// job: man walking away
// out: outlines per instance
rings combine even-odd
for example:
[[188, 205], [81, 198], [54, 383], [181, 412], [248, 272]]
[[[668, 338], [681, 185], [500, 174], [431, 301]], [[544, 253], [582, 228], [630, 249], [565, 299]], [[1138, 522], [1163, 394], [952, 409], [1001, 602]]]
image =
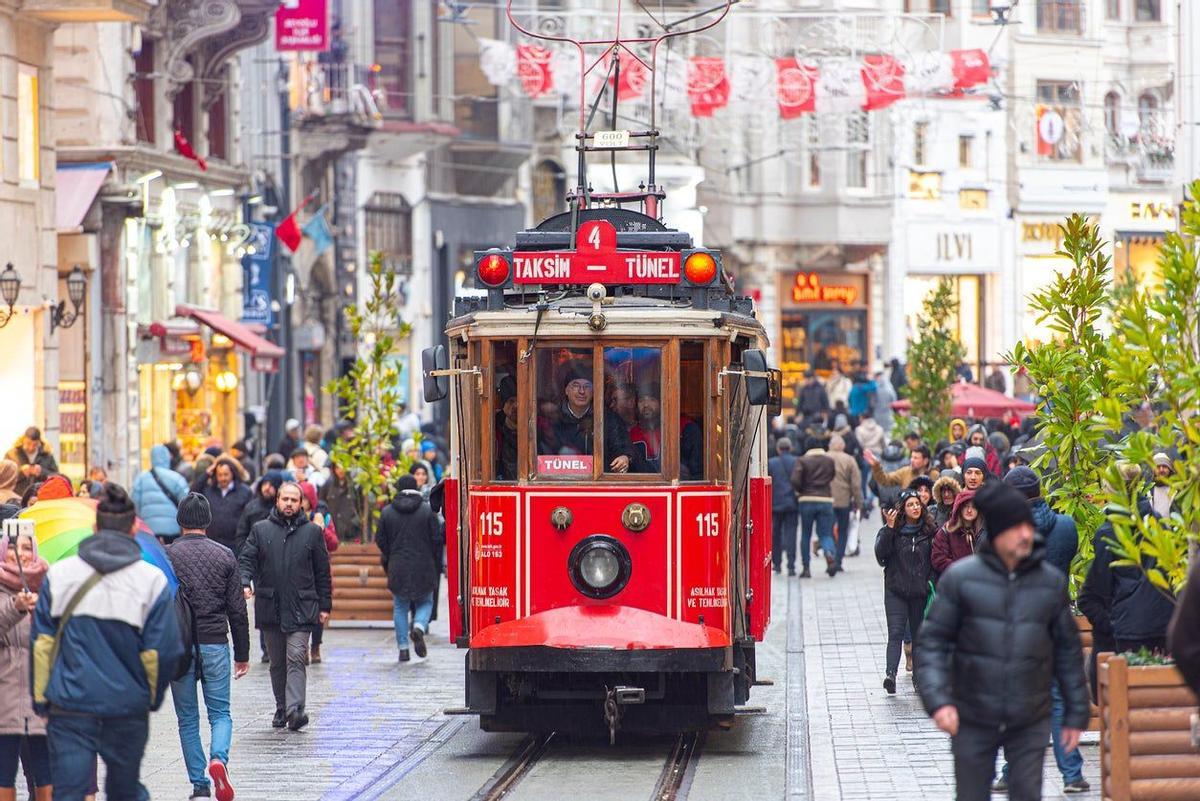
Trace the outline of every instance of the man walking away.
[[[402, 475], [396, 482], [398, 494], [382, 512], [376, 543], [381, 553], [381, 563], [388, 575], [388, 588], [393, 596], [395, 634], [400, 662], [409, 661], [409, 638], [418, 657], [424, 658], [427, 653], [425, 638], [433, 612], [434, 592], [440, 577], [438, 562], [443, 543], [443, 534], [437, 516], [423, 498], [412, 475]], [[409, 623], [409, 609], [413, 610], [411, 627]]]
[[322, 530], [308, 519], [302, 510], [302, 491], [296, 482], [285, 482], [279, 488], [276, 505], [268, 517], [253, 526], [239, 558], [244, 597], [255, 599], [255, 624], [263, 633], [269, 657], [271, 682], [276, 706], [272, 727], [299, 730], [310, 721], [305, 711], [306, 673], [310, 633], [318, 626], [327, 623], [332, 606], [330, 564]]
[[787, 555], [789, 577], [795, 575], [796, 547], [796, 534], [798, 519], [798, 501], [790, 480], [797, 460], [792, 453], [792, 442], [788, 437], [781, 437], [776, 444], [776, 455], [768, 459], [768, 473], [772, 481], [772, 562], [775, 573], [780, 573], [783, 554]]
[[177, 507], [189, 490], [187, 480], [170, 468], [171, 454], [166, 446], [160, 444], [151, 448], [150, 457], [151, 466], [136, 477], [132, 487], [132, 499], [138, 515], [160, 540], [166, 543], [178, 536], [179, 528], [176, 519]]
[[57, 801], [82, 801], [90, 786], [97, 756], [103, 757], [106, 767], [105, 796], [116, 801], [150, 798], [138, 777], [149, 730], [148, 713], [160, 706], [183, 649], [172, 596], [165, 573], [142, 559], [140, 548], [132, 536], [136, 519], [133, 503], [122, 487], [108, 482], [96, 510], [96, 533], [81, 542], [77, 554], [52, 565], [43, 584], [33, 619], [33, 699], [38, 713], [47, 714], [52, 773]]
[[836, 470], [834, 462], [821, 446], [820, 440], [810, 436], [805, 454], [797, 460], [791, 478], [791, 483], [798, 496], [798, 503], [801, 520], [800, 548], [803, 564], [802, 578], [810, 578], [810, 542], [814, 525], [827, 563], [827, 575], [832, 578], [837, 572], [835, 568], [836, 545], [833, 539], [833, 531], [835, 521], [831, 486]]
[[836, 548], [835, 569], [841, 572], [849, 536], [851, 512], [863, 508], [862, 473], [857, 460], [845, 452], [845, 443], [841, 435], [833, 434], [830, 439], [828, 456], [835, 462], [835, 475], [831, 485], [832, 502], [836, 526]]
[[[230, 712], [230, 655], [228, 633], [232, 633], [234, 647], [232, 676], [241, 678], [249, 670], [249, 632], [246, 605], [242, 592], [238, 564], [229, 548], [206, 536], [206, 531], [213, 523], [212, 509], [205, 495], [191, 493], [181, 502], [178, 514], [181, 536], [168, 548], [168, 555], [179, 582], [179, 592], [185, 594], [195, 616], [194, 635], [198, 644], [199, 663], [186, 677], [172, 682], [172, 697], [177, 716], [180, 740], [188, 775], [193, 787], [192, 799], [208, 798], [210, 794], [210, 776], [217, 801], [232, 801], [235, 793], [226, 772], [232, 736], [232, 720]], [[196, 685], [196, 679], [201, 680], [204, 700], [211, 731], [210, 756], [206, 763], [199, 727], [200, 721]]]
[[1041, 798], [1044, 751], [1051, 731], [1051, 686], [1057, 681], [1064, 703], [1061, 743], [1065, 752], [1074, 751], [1089, 714], [1079, 635], [1069, 609], [1066, 576], [1043, 560], [1044, 546], [1035, 539], [1034, 519], [1024, 495], [1004, 482], [988, 482], [974, 497], [990, 534], [977, 553], [953, 564], [940, 579], [937, 594], [917, 640], [915, 675], [924, 706], [939, 728], [952, 737], [958, 801], [985, 801], [989, 799], [997, 752], [1002, 746], [1009, 761], [1009, 796], [1016, 801], [1036, 801]]

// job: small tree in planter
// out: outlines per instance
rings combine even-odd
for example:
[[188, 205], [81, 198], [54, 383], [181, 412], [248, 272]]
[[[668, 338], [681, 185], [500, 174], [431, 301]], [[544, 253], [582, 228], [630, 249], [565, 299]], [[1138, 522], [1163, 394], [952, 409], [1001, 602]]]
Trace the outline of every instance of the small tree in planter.
[[[1121, 565], [1140, 566], [1154, 586], [1174, 597], [1186, 582], [1189, 552], [1200, 531], [1200, 266], [1200, 204], [1191, 199], [1183, 204], [1179, 233], [1168, 234], [1159, 256], [1160, 285], [1138, 288], [1127, 275], [1127, 287], [1119, 295], [1114, 310], [1114, 331], [1107, 363], [1116, 391], [1101, 403], [1108, 425], [1119, 429], [1130, 406], [1149, 403], [1150, 424], [1124, 437], [1119, 448], [1123, 458], [1153, 473], [1153, 454], [1166, 453], [1172, 460], [1172, 474], [1158, 480], [1166, 485], [1171, 501], [1171, 514], [1162, 518], [1114, 515], [1115, 552]], [[1110, 500], [1126, 509], [1135, 509], [1136, 495], [1142, 488], [1134, 488]], [[1200, 181], [1190, 186], [1193, 199], [1200, 190]]]
[[1112, 392], [1112, 382], [1106, 369], [1108, 341], [1098, 325], [1109, 303], [1109, 259], [1103, 252], [1098, 227], [1076, 213], [1063, 224], [1063, 244], [1059, 254], [1071, 259], [1072, 268], [1041, 290], [1030, 295], [1029, 302], [1056, 337], [1055, 341], [1029, 345], [1019, 342], [1007, 358], [1012, 364], [1025, 368], [1039, 400], [1036, 435], [1046, 449], [1032, 464], [1047, 480], [1047, 500], [1054, 509], [1075, 519], [1079, 533], [1079, 545], [1071, 573], [1072, 596], [1079, 590], [1093, 558], [1093, 536], [1103, 519], [1102, 509], [1095, 501], [1101, 490], [1101, 474], [1111, 455], [1104, 449], [1110, 435], [1100, 410], [1101, 401]]
[[917, 338], [910, 340], [907, 350], [908, 373], [907, 396], [911, 404], [911, 426], [931, 443], [947, 433], [951, 416], [952, 397], [951, 386], [955, 380], [955, 369], [965, 356], [965, 350], [949, 327], [948, 321], [958, 314], [958, 304], [951, 279], [943, 278], [924, 300], [921, 312], [917, 319]]
[[[359, 346], [358, 356], [347, 374], [326, 384], [324, 391], [342, 400], [351, 411], [355, 424], [354, 436], [346, 440], [338, 439], [333, 445], [331, 457], [346, 468], [359, 491], [361, 520], [364, 526], [364, 541], [371, 541], [379, 511], [394, 496], [394, 483], [387, 475], [385, 454], [391, 447], [396, 411], [401, 401], [400, 372], [392, 356], [397, 344], [408, 336], [411, 326], [400, 317], [403, 305], [397, 274], [385, 266], [382, 253], [376, 252], [371, 255], [368, 273], [370, 290], [362, 307], [348, 305], [345, 311], [350, 332]], [[392, 470], [408, 471], [412, 458], [401, 452]]]

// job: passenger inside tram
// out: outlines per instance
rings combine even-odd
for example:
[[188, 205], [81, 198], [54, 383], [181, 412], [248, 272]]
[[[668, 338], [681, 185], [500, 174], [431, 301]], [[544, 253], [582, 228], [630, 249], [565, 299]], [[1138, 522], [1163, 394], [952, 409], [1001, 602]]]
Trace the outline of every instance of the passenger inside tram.
[[[630, 430], [630, 439], [635, 451], [634, 472], [657, 473], [662, 471], [661, 386], [657, 381], [639, 386], [636, 395], [637, 421]], [[700, 426], [685, 414], [680, 414], [680, 480], [693, 480], [703, 477], [703, 438]]]
[[[559, 365], [558, 371], [561, 402], [557, 411], [558, 420], [545, 425], [540, 413], [538, 424], [538, 455], [594, 455], [594, 390], [590, 352], [575, 348], [570, 359]], [[627, 428], [611, 410], [605, 408], [603, 454], [606, 472], [628, 473], [632, 460], [632, 449], [629, 442]], [[544, 381], [548, 371], [543, 369], [539, 375], [539, 382]]]
[[517, 444], [518, 406], [516, 381], [509, 375], [503, 377], [499, 383], [498, 390], [499, 408], [496, 413], [495, 426], [496, 479], [509, 481], [518, 480]]

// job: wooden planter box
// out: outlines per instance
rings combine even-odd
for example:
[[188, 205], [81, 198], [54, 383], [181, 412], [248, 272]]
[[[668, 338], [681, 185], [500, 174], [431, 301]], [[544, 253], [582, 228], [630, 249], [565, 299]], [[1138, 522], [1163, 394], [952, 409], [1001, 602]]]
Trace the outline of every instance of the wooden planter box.
[[387, 588], [387, 576], [380, 563], [380, 552], [374, 544], [343, 543], [330, 557], [333, 588], [333, 605], [331, 619], [334, 623], [352, 621], [359, 625], [393, 627], [393, 607], [392, 598]]
[[1101, 774], [1103, 798], [1107, 801], [1193, 801], [1200, 798], [1200, 752], [1191, 745], [1190, 722], [1198, 702], [1174, 666], [1129, 666], [1125, 657], [1102, 654], [1098, 665], [1101, 727]]

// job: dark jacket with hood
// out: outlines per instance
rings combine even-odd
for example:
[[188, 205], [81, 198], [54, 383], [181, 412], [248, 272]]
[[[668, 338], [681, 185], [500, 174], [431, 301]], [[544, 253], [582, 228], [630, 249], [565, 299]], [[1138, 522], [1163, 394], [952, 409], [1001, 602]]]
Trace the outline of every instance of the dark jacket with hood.
[[1076, 524], [1070, 516], [1054, 512], [1044, 498], [1038, 497], [1031, 500], [1030, 505], [1036, 531], [1045, 544], [1045, 561], [1057, 568], [1065, 575], [1070, 576], [1070, 567], [1078, 548], [1078, 536]]
[[[172, 593], [164, 572], [142, 559], [140, 546], [130, 534], [102, 529], [80, 543], [77, 554], [53, 563], [42, 585], [32, 623], [33, 659], [33, 694], [35, 707], [43, 713], [50, 708], [99, 717], [142, 716], [160, 706], [183, 649]], [[98, 572], [103, 577], [81, 599], [64, 628], [56, 661], [50, 663], [54, 638], [65, 609], [85, 581]]]
[[323, 531], [301, 512], [291, 518], [285, 518], [274, 508], [269, 516], [253, 526], [239, 557], [242, 586], [254, 586], [255, 627], [278, 629], [286, 633], [317, 629], [320, 612], [330, 612], [332, 608], [330, 562]]
[[779, 513], [797, 512], [798, 508], [796, 493], [791, 483], [791, 476], [798, 458], [791, 452], [787, 451], [768, 458], [768, 473], [772, 481], [772, 512]]
[[[1095, 556], [1077, 600], [1080, 609], [1092, 624], [1096, 635], [1109, 641], [1115, 640], [1130, 641], [1153, 640], [1165, 637], [1174, 608], [1172, 601], [1152, 585], [1143, 570], [1133, 567], [1116, 567], [1111, 564], [1117, 559], [1107, 541], [1115, 536], [1112, 522], [1107, 519], [1097, 530], [1094, 540]], [[1142, 516], [1153, 514], [1148, 499], [1139, 499], [1138, 512]]]
[[927, 513], [917, 525], [907, 525], [898, 519], [896, 528], [885, 526], [879, 530], [875, 543], [875, 555], [879, 564], [884, 567], [884, 582], [886, 591], [904, 598], [925, 598], [928, 594], [928, 583], [932, 577], [931, 553], [933, 538], [935, 531], [932, 519]]
[[947, 474], [947, 471], [942, 471], [933, 485], [931, 494], [934, 502], [932, 506], [935, 526], [940, 529], [950, 518], [955, 504], [946, 505], [942, 503], [943, 492], [947, 489], [952, 490], [955, 497], [962, 491], [962, 485], [952, 476]]
[[249, 658], [249, 636], [248, 617], [237, 561], [228, 547], [202, 534], [184, 534], [169, 546], [167, 554], [180, 585], [180, 591], [185, 592], [195, 615], [195, 634], [198, 644], [228, 644], [227, 633], [232, 633], [234, 662], [247, 662]]
[[954, 564], [942, 575], [936, 597], [918, 635], [914, 680], [929, 715], [945, 705], [955, 705], [963, 722], [991, 728], [1018, 728], [1051, 717], [1051, 683], [1057, 679], [1065, 704], [1063, 726], [1084, 729], [1089, 719], [1089, 706], [1079, 633], [1070, 612], [1066, 576], [1044, 561], [1045, 546], [1035, 540], [1033, 552], [1010, 574], [987, 539], [977, 554]]
[[440, 552], [443, 544], [443, 533], [436, 515], [417, 490], [404, 490], [397, 495], [381, 514], [376, 543], [381, 553], [381, 562], [388, 575], [388, 589], [396, 597], [417, 600], [434, 591], [438, 584]]
[[254, 498], [254, 494], [245, 481], [247, 477], [240, 464], [231, 458], [222, 457], [214, 463], [213, 473], [217, 464], [227, 464], [233, 471], [233, 481], [228, 492], [223, 492], [217, 483], [214, 474], [207, 477], [200, 492], [209, 500], [212, 516], [212, 522], [207, 532], [208, 537], [233, 551], [236, 547], [238, 527], [247, 506]]
[[283, 474], [279, 471], [267, 471], [254, 489], [252, 498], [246, 505], [238, 522], [235, 537], [235, 541], [233, 549], [235, 556], [239, 556], [254, 524], [266, 519], [275, 507], [275, 500], [265, 498], [262, 494], [262, 486], [264, 482], [273, 484], [277, 491], [283, 480]]

